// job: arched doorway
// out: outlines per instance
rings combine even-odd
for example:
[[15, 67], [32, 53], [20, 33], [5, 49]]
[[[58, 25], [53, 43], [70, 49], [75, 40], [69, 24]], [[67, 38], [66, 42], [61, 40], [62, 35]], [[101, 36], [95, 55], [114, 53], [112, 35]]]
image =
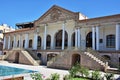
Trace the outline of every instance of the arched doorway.
[[72, 35], [72, 46], [75, 47], [75, 31]]
[[92, 45], [92, 32], [89, 32], [86, 37], [86, 45], [87, 49], [89, 46], [91, 49]]
[[49, 54], [47, 54], [47, 61], [48, 61], [57, 56], [57, 54], [51, 53]]
[[47, 38], [46, 43], [47, 49], [50, 49], [51, 41], [51, 36], [49, 35], [47, 35]]
[[14, 63], [19, 63], [19, 52], [16, 52], [15, 55], [15, 59]]
[[37, 53], [37, 57], [41, 60], [42, 55], [40, 54], [42, 53]]
[[80, 61], [81, 58], [79, 54], [73, 54], [72, 57], [72, 66], [76, 64], [77, 63], [79, 63], [80, 64], [81, 59]]
[[[55, 42], [56, 42], [55, 46], [57, 46], [54, 48], [61, 49], [62, 45], [62, 30], [60, 30], [60, 31], [56, 33], [55, 38]], [[65, 37], [64, 42], [65, 40], [64, 45], [66, 48], [68, 44], [68, 35], [66, 31], [65, 32]]]

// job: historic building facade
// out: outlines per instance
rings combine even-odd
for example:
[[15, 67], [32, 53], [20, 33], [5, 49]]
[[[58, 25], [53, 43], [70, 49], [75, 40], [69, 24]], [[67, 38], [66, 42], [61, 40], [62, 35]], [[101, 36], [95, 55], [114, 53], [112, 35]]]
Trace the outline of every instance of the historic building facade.
[[[70, 11], [55, 5], [52, 7], [44, 14], [38, 19], [32, 22], [23, 23], [19, 23], [15, 25], [18, 26], [18, 29], [12, 32], [5, 33], [4, 38], [4, 46], [3, 48], [6, 53], [11, 50], [12, 51], [25, 49], [26, 50], [30, 49], [29, 50], [33, 51], [33, 53], [37, 55], [41, 61], [41, 64], [46, 64], [49, 66], [53, 66], [56, 67], [60, 66], [60, 68], [68, 68], [72, 65], [77, 61], [82, 65], [88, 67], [94, 68], [96, 66], [98, 67], [99, 62], [102, 66], [102, 62], [97, 61], [99, 59], [94, 56], [88, 53], [84, 53], [80, 52], [80, 50], [85, 52], [87, 48], [92, 48], [90, 49], [95, 50], [99, 53], [96, 54], [104, 58], [109, 65], [113, 67], [118, 67], [120, 64], [120, 23], [120, 14], [95, 18], [89, 19], [84, 15], [83, 14]], [[56, 61], [57, 62], [53, 61], [53, 65], [49, 64], [48, 62], [54, 57], [58, 55], [63, 55], [60, 59], [60, 60], [55, 59]], [[9, 60], [14, 60], [13, 56], [12, 58], [9, 58]], [[104, 66], [105, 68], [105, 64], [103, 64]], [[92, 58], [95, 57], [94, 59]], [[87, 65], [85, 64], [88, 63]]]
[[3, 36], [4, 34], [2, 33], [13, 31], [15, 30], [6, 24], [1, 24], [0, 27], [0, 55], [4, 53], [2, 53], [3, 47]]

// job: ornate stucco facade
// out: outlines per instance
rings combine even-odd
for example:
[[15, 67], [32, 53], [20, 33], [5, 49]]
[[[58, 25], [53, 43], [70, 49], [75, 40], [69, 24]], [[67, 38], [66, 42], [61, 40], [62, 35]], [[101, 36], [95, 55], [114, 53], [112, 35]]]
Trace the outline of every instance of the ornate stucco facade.
[[[12, 53], [9, 55], [15, 54], [15, 50], [17, 53], [21, 50], [29, 50], [26, 52], [30, 53], [30, 51], [34, 54], [38, 56], [41, 61], [41, 64], [44, 64], [51, 67], [65, 68], [69, 68], [77, 61], [82, 65], [88, 67], [92, 69], [99, 67], [101, 69], [107, 65], [103, 63], [105, 62], [100, 62], [98, 58], [93, 55], [89, 53], [86, 53], [86, 49], [89, 48], [98, 52], [97, 55], [98, 55], [105, 58], [109, 65], [109, 66], [114, 67], [118, 67], [120, 64], [120, 23], [120, 14], [95, 18], [89, 19], [84, 15], [83, 14], [70, 11], [55, 5], [56, 6], [51, 7], [48, 11], [39, 18], [32, 22], [15, 24], [20, 28], [12, 32], [5, 33], [4, 38], [4, 52], [9, 53], [7, 54]], [[16, 59], [11, 56], [10, 58], [8, 55], [8, 60], [14, 61]], [[50, 61], [54, 57], [55, 59], [50, 65]], [[56, 55], [60, 59], [56, 59], [55, 57]], [[63, 56], [59, 56], [57, 55], [61, 55]], [[20, 62], [18, 58], [18, 62]]]

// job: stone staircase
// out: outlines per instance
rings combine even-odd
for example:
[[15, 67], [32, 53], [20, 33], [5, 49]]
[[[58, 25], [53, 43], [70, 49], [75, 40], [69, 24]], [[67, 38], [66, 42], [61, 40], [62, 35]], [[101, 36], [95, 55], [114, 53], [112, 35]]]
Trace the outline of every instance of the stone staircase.
[[51, 60], [47, 62], [47, 66], [49, 67], [60, 68], [69, 69], [71, 66], [71, 62], [68, 62], [72, 59], [70, 58], [72, 55], [72, 53], [79, 53], [81, 56], [82, 57], [86, 56], [88, 58], [86, 59], [92, 60], [93, 63], [94, 61], [93, 65], [94, 63], [98, 65], [99, 68], [99, 66], [103, 68], [102, 71], [104, 69], [105, 70], [109, 68], [108, 64], [107, 64], [98, 58], [94, 55], [92, 53], [88, 52], [81, 51], [77, 49], [73, 49], [75, 50], [65, 50], [59, 54], [59, 55], [55, 57]]
[[[38, 66], [40, 63], [39, 57], [38, 59], [37, 56], [32, 50], [28, 50], [21, 48], [13, 48], [12, 50], [8, 51], [7, 50], [7, 54], [2, 56], [1, 58], [4, 60], [7, 60], [11, 62], [14, 62], [13, 58], [14, 59], [12, 56], [15, 56], [15, 53], [18, 52], [21, 54], [19, 55], [23, 57], [20, 57], [20, 60], [25, 60], [24, 61], [20, 61], [21, 63], [25, 62], [24, 64], [28, 63], [26, 62], [25, 61], [28, 61], [29, 64]], [[22, 59], [22, 58], [23, 58], [24, 59]]]
[[29, 49], [25, 49], [25, 51], [27, 51], [35, 60], [39, 60], [39, 56], [38, 58], [36, 52], [33, 51]]
[[88, 52], [84, 52], [84, 54], [88, 56], [94, 60], [101, 65], [105, 67], [109, 68], [108, 64], [104, 63], [103, 61], [99, 59], [95, 56]]
[[23, 50], [21, 51], [22, 53], [33, 65], [38, 66], [39, 64], [38, 63], [27, 51]]

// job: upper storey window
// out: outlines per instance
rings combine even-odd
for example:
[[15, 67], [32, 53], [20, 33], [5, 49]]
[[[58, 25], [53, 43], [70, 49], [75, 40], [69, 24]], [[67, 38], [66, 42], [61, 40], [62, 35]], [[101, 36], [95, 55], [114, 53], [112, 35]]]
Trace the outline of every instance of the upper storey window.
[[110, 48], [115, 48], [115, 35], [107, 35], [106, 38], [106, 46]]

